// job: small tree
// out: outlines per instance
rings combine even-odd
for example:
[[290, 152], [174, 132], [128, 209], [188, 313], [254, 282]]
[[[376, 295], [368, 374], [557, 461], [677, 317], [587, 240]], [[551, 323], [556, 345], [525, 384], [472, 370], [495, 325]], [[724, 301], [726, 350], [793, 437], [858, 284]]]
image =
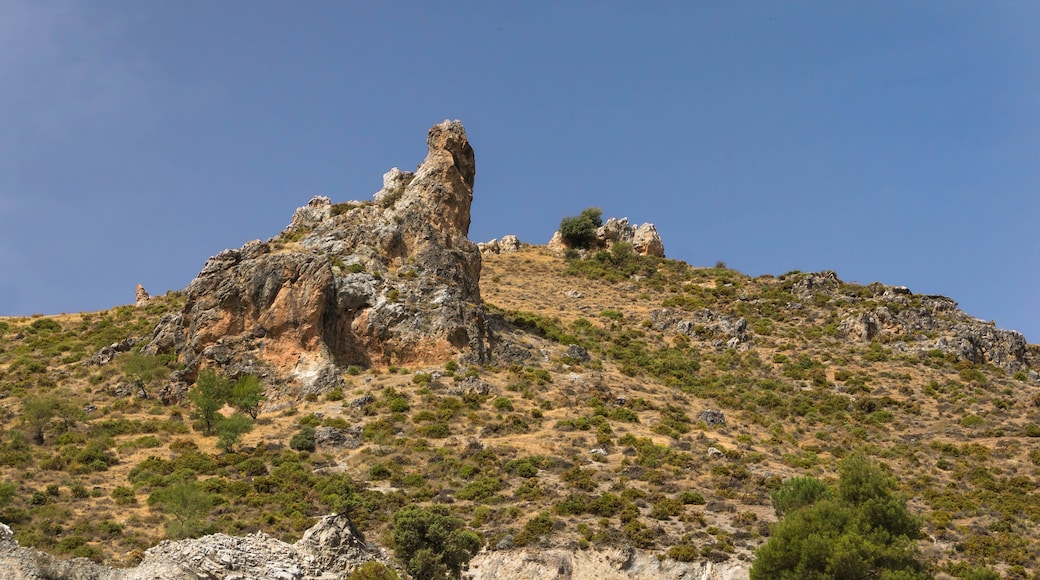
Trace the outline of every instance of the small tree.
[[126, 354], [123, 360], [123, 371], [126, 377], [138, 386], [144, 386], [168, 377], [170, 372], [163, 359], [155, 355], [146, 355], [139, 352], [131, 352]]
[[257, 377], [252, 375], [242, 375], [236, 381], [232, 389], [231, 399], [234, 406], [244, 413], [248, 414], [254, 421], [258, 415], [260, 403], [267, 398], [263, 394], [264, 389]]
[[424, 507], [416, 505], [409, 505], [394, 513], [391, 528], [391, 533], [396, 557], [401, 561], [407, 571], [417, 580], [438, 580], [448, 578], [461, 579], [461, 572], [481, 547], [483, 543], [477, 534], [464, 528], [464, 521], [453, 516], [445, 506]]
[[595, 239], [595, 230], [602, 225], [602, 209], [595, 207], [591, 207], [582, 211], [579, 216], [571, 216], [565, 217], [561, 220], [559, 228], [560, 233], [567, 245], [573, 248], [588, 249]]
[[152, 493], [149, 499], [149, 504], [160, 504], [173, 518], [166, 523], [167, 535], [174, 539], [202, 536], [207, 530], [204, 521], [214, 505], [214, 497], [201, 488], [198, 484], [192, 481], [176, 482]]
[[37, 444], [43, 445], [45, 431], [60, 406], [60, 402], [52, 397], [39, 397], [31, 396], [22, 400], [22, 422], [29, 434]]
[[229, 381], [211, 369], [205, 369], [199, 373], [194, 387], [188, 392], [187, 397], [196, 407], [195, 416], [200, 422], [206, 435], [211, 433], [219, 417], [219, 411], [228, 400], [231, 394]]
[[241, 439], [242, 435], [252, 430], [253, 426], [253, 420], [245, 414], [238, 412], [234, 412], [230, 417], [222, 418], [216, 423], [216, 429], [218, 436], [217, 446], [221, 449], [228, 453], [232, 452], [234, 447]]

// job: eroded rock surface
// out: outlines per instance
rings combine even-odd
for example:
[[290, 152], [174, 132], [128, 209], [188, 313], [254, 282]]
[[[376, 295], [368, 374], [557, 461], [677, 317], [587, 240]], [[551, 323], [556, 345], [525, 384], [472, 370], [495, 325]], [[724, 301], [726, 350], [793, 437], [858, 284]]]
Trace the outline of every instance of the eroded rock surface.
[[20, 546], [9, 536], [0, 535], [0, 577], [13, 580], [27, 580], [47, 578], [66, 578], [70, 580], [172, 580], [189, 579], [236, 580], [259, 579], [300, 580], [307, 578], [342, 578], [366, 561], [375, 560], [390, 564], [384, 551], [368, 544], [344, 514], [324, 516], [294, 544], [288, 544], [260, 532], [243, 537], [215, 534], [195, 539], [163, 542], [147, 550], [141, 563], [134, 568], [116, 569], [101, 566], [82, 558], [60, 559]]
[[308, 391], [326, 390], [330, 366], [438, 363], [452, 356], [479, 363], [488, 357], [487, 322], [479, 291], [481, 262], [479, 248], [467, 239], [475, 173], [474, 153], [459, 121], [446, 121], [429, 129], [427, 158], [415, 173], [393, 169], [384, 176], [384, 185], [371, 202], [332, 203], [327, 197], [317, 197], [296, 211], [290, 224], [278, 237], [223, 251], [210, 259], [186, 289], [187, 303], [181, 311], [163, 318], [145, 352], [176, 352], [187, 368], [178, 379], [191, 380], [201, 366], [216, 365], [229, 374], [270, 367]]
[[549, 578], [565, 580], [637, 580], [677, 579], [690, 580], [747, 580], [750, 564], [741, 561], [684, 563], [668, 559], [661, 560], [654, 554], [631, 548], [573, 551], [557, 549], [531, 550], [508, 550], [483, 552], [474, 558], [466, 575], [474, 580], [535, 580]]

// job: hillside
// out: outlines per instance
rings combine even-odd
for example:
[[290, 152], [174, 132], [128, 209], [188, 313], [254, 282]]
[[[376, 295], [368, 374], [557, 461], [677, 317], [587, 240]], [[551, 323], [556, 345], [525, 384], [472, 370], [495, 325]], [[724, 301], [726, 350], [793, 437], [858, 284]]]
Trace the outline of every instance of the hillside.
[[[20, 545], [122, 567], [137, 563], [159, 540], [215, 532], [242, 535], [259, 531], [293, 542], [322, 515], [344, 510], [369, 539], [385, 545], [392, 513], [414, 503], [444, 505], [476, 531], [491, 553], [538, 547], [576, 551], [632, 548], [679, 562], [748, 562], [776, 519], [769, 495], [785, 478], [806, 473], [833, 480], [838, 460], [858, 450], [890, 469], [926, 533], [918, 548], [935, 573], [957, 576], [974, 566], [990, 566], [1011, 579], [1040, 575], [1038, 477], [1040, 473], [1040, 346], [963, 314], [948, 297], [919, 295], [899, 286], [848, 284], [832, 272], [750, 277], [719, 264], [708, 268], [635, 252], [629, 244], [563, 256], [542, 245], [480, 255], [465, 237], [469, 214], [433, 228], [408, 229], [422, 206], [422, 169], [372, 205], [313, 204], [324, 217], [295, 224], [274, 239], [214, 258], [187, 290], [102, 312], [0, 319], [0, 504], [0, 520], [11, 526]], [[251, 427], [229, 442], [192, 419], [199, 406], [184, 393], [214, 367], [230, 377], [256, 376], [266, 391]], [[208, 277], [223, 259], [236, 282], [252, 288], [252, 257], [294, 268], [284, 293], [255, 290], [249, 303]], [[382, 249], [336, 249], [334, 233], [361, 219], [381, 220], [389, 241]], [[311, 304], [329, 305], [350, 276], [357, 301], [347, 322], [306, 316]], [[298, 272], [321, 272], [309, 256], [316, 239], [333, 278], [306, 278]], [[475, 255], [479, 287], [464, 289]], [[459, 296], [433, 303], [448, 287]], [[240, 312], [242, 323], [214, 313]]]

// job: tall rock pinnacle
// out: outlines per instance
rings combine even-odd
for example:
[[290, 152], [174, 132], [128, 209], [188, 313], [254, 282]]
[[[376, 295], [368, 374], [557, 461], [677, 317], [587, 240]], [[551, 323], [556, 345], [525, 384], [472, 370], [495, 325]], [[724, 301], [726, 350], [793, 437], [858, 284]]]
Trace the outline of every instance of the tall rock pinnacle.
[[212, 257], [186, 289], [188, 300], [182, 312], [167, 316], [159, 324], [147, 349], [154, 352], [175, 352], [187, 366], [182, 378], [189, 381], [201, 366], [219, 366], [229, 374], [268, 370], [305, 389], [322, 389], [338, 375], [337, 366], [441, 362], [451, 357], [480, 361], [488, 357], [487, 325], [479, 290], [481, 261], [478, 247], [467, 238], [475, 172], [474, 154], [460, 121], [446, 121], [429, 129], [427, 158], [415, 173], [390, 170], [372, 201], [334, 203], [318, 196], [296, 211], [289, 226], [280, 235], [265, 242], [255, 241]]

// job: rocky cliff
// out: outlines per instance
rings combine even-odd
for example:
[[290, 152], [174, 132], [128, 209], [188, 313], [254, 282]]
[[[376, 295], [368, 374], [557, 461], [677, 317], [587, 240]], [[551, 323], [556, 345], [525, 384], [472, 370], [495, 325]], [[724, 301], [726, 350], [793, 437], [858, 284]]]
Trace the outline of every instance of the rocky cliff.
[[187, 302], [183, 309], [161, 320], [145, 352], [175, 352], [187, 368], [179, 378], [189, 381], [201, 366], [218, 366], [229, 374], [271, 372], [306, 388], [321, 389], [335, 383], [336, 365], [376, 366], [443, 361], [449, 357], [478, 362], [488, 357], [488, 333], [479, 287], [481, 259], [478, 247], [467, 238], [475, 173], [474, 152], [459, 121], [446, 121], [429, 129], [428, 155], [415, 173], [393, 169], [384, 176], [384, 186], [370, 201], [337, 203], [318, 196], [296, 211], [289, 226], [280, 235], [265, 242], [254, 241], [212, 257], [186, 289]]

